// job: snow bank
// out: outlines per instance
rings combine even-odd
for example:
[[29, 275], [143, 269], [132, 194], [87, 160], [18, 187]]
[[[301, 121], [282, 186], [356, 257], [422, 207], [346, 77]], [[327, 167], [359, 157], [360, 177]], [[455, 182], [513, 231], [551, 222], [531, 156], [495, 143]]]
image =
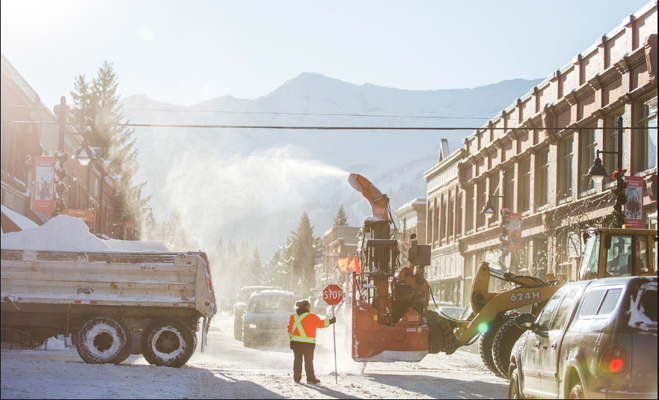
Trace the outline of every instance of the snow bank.
[[3, 234], [1, 240], [1, 248], [5, 249], [28, 250], [55, 251], [108, 251], [111, 249], [102, 240], [90, 234], [88, 226], [81, 220], [74, 217], [62, 215], [53, 218], [43, 225], [38, 227], [18, 232]]
[[2, 214], [4, 214], [22, 230], [25, 230], [33, 228], [38, 228], [36, 227], [40, 226], [33, 221], [26, 217], [14, 211], [3, 205], [1, 205], [1, 210]]
[[150, 241], [126, 241], [113, 239], [109, 239], [104, 242], [111, 250], [130, 251], [156, 251], [161, 252], [166, 251], [170, 251], [168, 247], [162, 242]]

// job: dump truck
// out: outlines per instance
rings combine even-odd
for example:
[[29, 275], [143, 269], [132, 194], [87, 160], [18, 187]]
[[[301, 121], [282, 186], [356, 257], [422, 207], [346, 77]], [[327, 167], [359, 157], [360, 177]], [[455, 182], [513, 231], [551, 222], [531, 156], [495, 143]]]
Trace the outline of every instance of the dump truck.
[[1, 253], [1, 322], [3, 342], [17, 342], [28, 348], [37, 348], [53, 335], [70, 336], [81, 358], [88, 363], [120, 363], [132, 354], [142, 354], [149, 363], [160, 366], [181, 367], [190, 359], [197, 345], [197, 332], [201, 331], [201, 350], [205, 347], [211, 319], [217, 311], [208, 258], [204, 252], [141, 252], [119, 251], [94, 252], [16, 250], [2, 248]]
[[[424, 268], [430, 264], [431, 246], [419, 245], [413, 236], [408, 256], [409, 265], [401, 266], [399, 244], [395, 236], [395, 225], [390, 209], [388, 197], [361, 175], [350, 174], [348, 182], [371, 203], [372, 215], [365, 219], [358, 251], [362, 275], [353, 274], [351, 285], [351, 352], [353, 360], [361, 362], [375, 361], [388, 362], [399, 361], [418, 362], [427, 355], [441, 352], [452, 354], [460, 347], [479, 341], [479, 353], [485, 365], [495, 374], [507, 377], [511, 348], [522, 332], [513, 322], [520, 309], [528, 309], [534, 315], [538, 315], [547, 302], [560, 287], [561, 283], [550, 276], [548, 281], [494, 269], [486, 262], [481, 263], [473, 279], [471, 302], [472, 313], [463, 320], [455, 319], [428, 309], [430, 288], [424, 277]], [[579, 279], [592, 279], [607, 276], [656, 275], [656, 263], [654, 252], [657, 235], [656, 230], [595, 228], [584, 233], [585, 247]], [[491, 278], [508, 282], [507, 289], [489, 291]]]

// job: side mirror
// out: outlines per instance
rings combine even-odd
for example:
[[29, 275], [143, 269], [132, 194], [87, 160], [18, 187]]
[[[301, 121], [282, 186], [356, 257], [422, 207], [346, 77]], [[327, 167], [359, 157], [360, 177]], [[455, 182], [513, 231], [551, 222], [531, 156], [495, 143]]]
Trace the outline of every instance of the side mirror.
[[535, 323], [536, 318], [537, 317], [531, 314], [525, 313], [521, 314], [515, 318], [515, 325], [519, 328], [525, 330], [529, 330], [533, 328]]

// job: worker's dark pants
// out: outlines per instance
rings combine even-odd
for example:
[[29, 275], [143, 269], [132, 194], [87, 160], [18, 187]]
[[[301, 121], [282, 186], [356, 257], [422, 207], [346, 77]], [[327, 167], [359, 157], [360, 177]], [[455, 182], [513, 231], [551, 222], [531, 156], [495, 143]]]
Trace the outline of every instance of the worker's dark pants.
[[304, 358], [305, 369], [307, 381], [312, 381], [316, 380], [313, 364], [313, 357], [315, 348], [315, 344], [311, 343], [306, 343], [291, 341], [290, 346], [294, 353], [294, 365], [293, 369], [295, 381], [301, 381], [302, 371], [303, 356]]

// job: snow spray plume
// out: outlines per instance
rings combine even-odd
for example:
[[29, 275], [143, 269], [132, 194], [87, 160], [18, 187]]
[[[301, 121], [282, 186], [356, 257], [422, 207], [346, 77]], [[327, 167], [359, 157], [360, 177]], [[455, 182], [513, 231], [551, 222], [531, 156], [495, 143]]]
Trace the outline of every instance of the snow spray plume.
[[[202, 132], [187, 133], [160, 131], [156, 134], [148, 133], [154, 139], [148, 151], [143, 147], [142, 158], [163, 165], [155, 175], [135, 177], [139, 180], [148, 180], [143, 192], [154, 195], [152, 202], [154, 214], [163, 220], [176, 208], [178, 222], [188, 235], [188, 243], [193, 244], [195, 236], [198, 248], [211, 253], [222, 238], [227, 253], [235, 252], [233, 256], [244, 260], [246, 252], [251, 258], [253, 249], [257, 247], [263, 260], [269, 258], [277, 246], [285, 243], [287, 234], [294, 228], [303, 212], [313, 213], [319, 210], [302, 209], [303, 205], [328, 188], [339, 186], [346, 190], [344, 182], [349, 173], [305, 156], [305, 150], [291, 145], [275, 146], [260, 150], [246, 151], [232, 143], [231, 134]], [[237, 282], [244, 282], [246, 265], [233, 267], [217, 265], [223, 280], [235, 278]], [[321, 226], [313, 233], [321, 237], [325, 226]], [[333, 216], [339, 206], [335, 204], [331, 210], [325, 210]], [[138, 140], [150, 140], [141, 133]], [[232, 271], [240, 271], [234, 277]], [[175, 159], [166, 159], [173, 154]]]

